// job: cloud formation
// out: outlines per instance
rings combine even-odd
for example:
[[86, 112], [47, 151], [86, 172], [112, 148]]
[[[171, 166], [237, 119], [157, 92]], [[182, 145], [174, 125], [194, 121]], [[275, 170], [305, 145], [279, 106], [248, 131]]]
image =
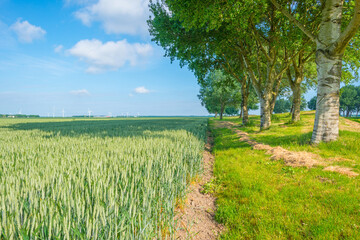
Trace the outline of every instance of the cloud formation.
[[141, 94], [145, 94], [150, 92], [150, 90], [145, 88], [144, 86], [139, 86], [141, 87], [138, 87], [134, 89], [135, 93]]
[[30, 43], [37, 39], [39, 39], [43, 38], [46, 33], [46, 31], [40, 27], [31, 24], [27, 21], [23, 21], [17, 20], [15, 23], [10, 26], [10, 29], [15, 32], [20, 42], [26, 43]]
[[56, 47], [55, 45], [54, 52], [56, 53], [60, 53], [63, 49], [63, 45], [57, 45]]
[[127, 40], [123, 40], [115, 42], [111, 41], [103, 43], [96, 39], [91, 40], [82, 40], [77, 43], [70, 49], [67, 52], [72, 55], [77, 57], [81, 60], [86, 62], [90, 65], [86, 71], [90, 73], [95, 73], [102, 72], [108, 70], [116, 70], [122, 67], [127, 64], [131, 66], [135, 66], [145, 61], [147, 57], [151, 55], [153, 51], [152, 45], [148, 44], [132, 43], [128, 43]]
[[102, 25], [106, 33], [110, 34], [113, 33], [117, 34], [144, 35], [148, 33], [148, 27], [146, 22], [149, 16], [149, 7], [148, 9], [149, 0], [99, 0], [94, 3], [88, 3], [86, 6], [75, 12], [75, 16], [82, 21], [83, 25], [90, 26], [94, 22], [101, 22]]
[[85, 89], [80, 89], [82, 90], [76, 90], [70, 91], [71, 96], [72, 95], [81, 96], [90, 96], [90, 95], [89, 91]]

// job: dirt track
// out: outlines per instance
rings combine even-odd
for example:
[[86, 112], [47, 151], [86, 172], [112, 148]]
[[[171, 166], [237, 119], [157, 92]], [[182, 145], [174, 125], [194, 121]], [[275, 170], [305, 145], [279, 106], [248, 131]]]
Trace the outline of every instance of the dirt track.
[[185, 239], [208, 240], [217, 239], [220, 233], [223, 229], [223, 226], [218, 223], [214, 220], [214, 214], [216, 209], [215, 202], [215, 198], [209, 194], [202, 194], [203, 185], [211, 180], [213, 176], [214, 156], [210, 153], [211, 149], [211, 143], [212, 139], [208, 138], [208, 142], [205, 147], [205, 150], [203, 154], [204, 164], [204, 172], [200, 180], [190, 185], [189, 189], [189, 193], [182, 209], [177, 209], [178, 215], [176, 219], [178, 223], [176, 235], [176, 239]]
[[267, 154], [271, 155], [271, 160], [284, 160], [285, 165], [295, 167], [305, 167], [324, 166], [324, 171], [328, 171], [337, 172], [346, 175], [350, 177], [354, 177], [360, 174], [355, 172], [350, 168], [337, 166], [332, 166], [330, 165], [333, 160], [328, 159], [324, 159], [318, 155], [313, 153], [302, 151], [298, 152], [294, 151], [290, 151], [278, 146], [274, 147], [251, 140], [247, 133], [240, 130], [236, 128], [236, 124], [229, 122], [218, 122], [217, 127], [227, 128], [231, 130], [236, 133], [240, 141], [246, 142], [250, 145], [256, 150], [265, 150]]

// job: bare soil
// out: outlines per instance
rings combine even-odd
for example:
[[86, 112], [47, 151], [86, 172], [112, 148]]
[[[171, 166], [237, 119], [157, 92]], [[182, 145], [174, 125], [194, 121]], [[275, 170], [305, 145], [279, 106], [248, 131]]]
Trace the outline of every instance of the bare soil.
[[229, 122], [219, 122], [217, 127], [227, 128], [235, 132], [240, 139], [238, 140], [246, 142], [250, 145], [256, 150], [265, 150], [267, 154], [271, 155], [271, 160], [284, 160], [285, 165], [293, 167], [306, 167], [310, 168], [316, 166], [328, 166], [322, 170], [336, 172], [352, 177], [358, 176], [359, 174], [355, 172], [350, 168], [343, 167], [337, 166], [329, 166], [329, 161], [333, 161], [335, 159], [330, 159], [328, 160], [324, 159], [318, 155], [313, 153], [302, 151], [298, 152], [294, 151], [290, 151], [278, 146], [274, 147], [251, 140], [247, 133], [240, 130], [236, 128], [236, 124]]
[[213, 175], [214, 156], [210, 153], [212, 145], [212, 140], [209, 136], [203, 155], [204, 165], [204, 170], [203, 174], [197, 182], [190, 184], [189, 191], [185, 204], [177, 209], [177, 215], [176, 220], [177, 224], [176, 239], [212, 240], [213, 239], [217, 239], [224, 227], [214, 220], [214, 214], [216, 210], [215, 197], [209, 194], [202, 193], [203, 185], [212, 179]]
[[340, 127], [341, 130], [359, 131], [360, 133], [360, 123], [354, 121], [348, 120], [350, 119], [343, 118], [344, 122], [344, 124], [341, 124]]

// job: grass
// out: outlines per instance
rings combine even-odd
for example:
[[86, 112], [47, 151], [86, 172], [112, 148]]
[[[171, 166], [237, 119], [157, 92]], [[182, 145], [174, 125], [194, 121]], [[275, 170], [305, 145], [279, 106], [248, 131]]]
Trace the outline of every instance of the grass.
[[352, 118], [347, 118], [349, 119], [356, 122], [360, 123], [360, 117], [350, 117]]
[[[273, 161], [262, 151], [253, 150], [248, 144], [239, 141], [235, 134], [227, 129], [214, 129], [215, 120], [211, 120], [210, 125], [215, 139], [213, 151], [216, 160], [214, 172], [217, 186], [211, 188], [216, 189], [217, 205], [216, 219], [227, 227], [227, 231], [222, 235], [220, 239], [358, 239], [360, 232], [360, 206], [359, 177], [352, 178], [336, 173], [322, 171], [321, 167], [308, 169], [304, 167], [293, 168], [286, 166], [280, 161]], [[260, 132], [258, 127], [259, 119], [252, 115], [250, 120], [254, 122], [253, 126], [239, 128], [249, 133], [250, 137], [260, 142], [275, 146], [281, 146], [289, 150], [314, 152], [325, 158], [337, 158], [332, 164], [351, 167], [360, 173], [360, 132], [340, 131], [340, 137], [338, 141], [316, 146], [309, 145], [314, 117], [314, 112], [304, 112], [300, 123], [290, 124], [288, 114], [280, 114], [276, 116], [277, 120], [269, 130]], [[226, 120], [240, 123], [239, 118], [228, 118]], [[351, 160], [344, 162], [344, 158]]]
[[82, 120], [78, 119], [0, 119], [0, 239], [166, 239], [174, 234], [174, 207], [186, 193], [187, 184], [202, 170], [202, 154], [207, 126], [207, 118], [142, 118], [133, 120], [103, 119]]

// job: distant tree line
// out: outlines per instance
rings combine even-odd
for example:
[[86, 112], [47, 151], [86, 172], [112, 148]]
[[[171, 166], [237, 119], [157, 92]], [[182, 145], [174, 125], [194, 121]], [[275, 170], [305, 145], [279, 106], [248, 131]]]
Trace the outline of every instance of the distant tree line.
[[33, 115], [17, 114], [0, 114], [0, 117], [3, 118], [38, 118], [41, 116], [37, 115]]
[[341, 112], [343, 116], [350, 117], [354, 114], [356, 116], [358, 116], [360, 111], [360, 86], [358, 86], [349, 85], [341, 88], [340, 93], [340, 112]]

